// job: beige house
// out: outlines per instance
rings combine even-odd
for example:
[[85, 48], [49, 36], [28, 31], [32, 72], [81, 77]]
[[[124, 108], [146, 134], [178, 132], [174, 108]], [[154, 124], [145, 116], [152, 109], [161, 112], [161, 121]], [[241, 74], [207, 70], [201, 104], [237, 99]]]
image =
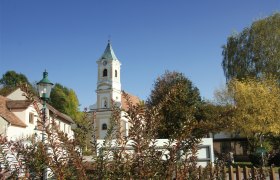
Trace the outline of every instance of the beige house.
[[[27, 99], [22, 90], [19, 88], [14, 91], [5, 97], [0, 96], [0, 133], [8, 138], [8, 140], [14, 140], [24, 138], [31, 136], [40, 131], [41, 123], [38, 113], [42, 108], [42, 104], [39, 100], [35, 100], [31, 101]], [[46, 125], [51, 121], [49, 120], [54, 120], [59, 127], [60, 130], [68, 134], [68, 138], [74, 138], [74, 133], [70, 126], [75, 123], [70, 117], [58, 111], [51, 106], [47, 104], [46, 113]]]

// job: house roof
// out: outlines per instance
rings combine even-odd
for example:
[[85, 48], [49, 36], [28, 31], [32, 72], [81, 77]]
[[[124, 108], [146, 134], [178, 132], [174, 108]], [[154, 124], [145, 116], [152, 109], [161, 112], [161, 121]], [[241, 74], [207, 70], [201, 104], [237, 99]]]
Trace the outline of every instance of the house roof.
[[[25, 109], [33, 103], [33, 101], [29, 100], [7, 100], [6, 103], [7, 108], [10, 109]], [[65, 120], [70, 123], [74, 123], [74, 121], [67, 115], [60, 112], [53, 107], [51, 105], [47, 104], [47, 108], [54, 114], [55, 114]], [[37, 97], [36, 99], [35, 97], [36, 101], [40, 102], [40, 101]]]
[[72, 120], [72, 118], [65, 114], [60, 112], [53, 107], [51, 105], [47, 104], [47, 108], [54, 114], [62, 118], [70, 123], [74, 123], [72, 124], [76, 123]]
[[31, 105], [32, 103], [32, 101], [28, 100], [7, 100], [6, 103], [7, 108], [10, 109], [25, 109]]
[[128, 101], [126, 100], [129, 100], [130, 101], [132, 105], [136, 105], [140, 103], [141, 100], [136, 96], [131, 94], [126, 93], [122, 93], [121, 99], [122, 109], [124, 109], [126, 112], [129, 108]]
[[9, 99], [0, 95], [0, 116], [4, 118], [4, 119], [10, 123], [15, 126], [24, 127], [28, 126], [20, 120], [17, 116], [10, 111], [9, 110], [7, 107], [7, 102], [10, 101]]
[[105, 50], [103, 54], [100, 59], [115, 60], [117, 60], [117, 58], [115, 54], [111, 45], [110, 41], [109, 41]]
[[[35, 101], [42, 103], [40, 99], [38, 97], [34, 97], [34, 100], [12, 100], [5, 97], [1, 96], [6, 99], [7, 102], [5, 104], [7, 109], [8, 107], [9, 111], [11, 109], [25, 109], [29, 106]], [[70, 123], [74, 123], [74, 121], [67, 115], [60, 112], [53, 107], [51, 105], [47, 104], [47, 108], [54, 114], [66, 121]], [[18, 89], [19, 89], [24, 92], [21, 88], [16, 88], [16, 89], [12, 91], [9, 95], [13, 93]]]

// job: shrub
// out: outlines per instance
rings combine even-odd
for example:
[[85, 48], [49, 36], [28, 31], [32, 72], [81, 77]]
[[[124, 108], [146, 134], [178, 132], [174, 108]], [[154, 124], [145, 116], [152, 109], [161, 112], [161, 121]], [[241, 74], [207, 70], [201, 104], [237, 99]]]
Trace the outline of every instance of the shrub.
[[268, 165], [280, 166], [280, 152], [276, 153], [272, 155], [271, 154], [271, 158], [270, 156], [268, 160]]

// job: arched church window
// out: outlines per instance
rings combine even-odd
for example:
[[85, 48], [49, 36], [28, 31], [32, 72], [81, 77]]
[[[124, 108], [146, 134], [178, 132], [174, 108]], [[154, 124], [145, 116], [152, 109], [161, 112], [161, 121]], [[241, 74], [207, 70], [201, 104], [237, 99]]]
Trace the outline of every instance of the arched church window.
[[117, 70], [115, 70], [115, 77], [117, 77]]
[[107, 108], [107, 100], [104, 100], [104, 108]]
[[104, 123], [102, 125], [102, 130], [107, 130], [107, 125], [108, 124]]
[[104, 69], [103, 72], [103, 77], [107, 77], [107, 69]]

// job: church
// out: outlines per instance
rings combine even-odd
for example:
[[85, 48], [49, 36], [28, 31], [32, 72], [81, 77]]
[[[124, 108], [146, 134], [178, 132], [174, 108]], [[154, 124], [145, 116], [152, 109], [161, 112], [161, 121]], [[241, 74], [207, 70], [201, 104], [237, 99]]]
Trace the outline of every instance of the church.
[[[103, 140], [106, 135], [109, 125], [112, 112], [111, 109], [113, 105], [112, 102], [123, 110], [121, 113], [121, 120], [120, 129], [126, 137], [129, 132], [129, 124], [128, 120], [124, 116], [125, 111], [128, 109], [126, 101], [122, 93], [121, 84], [121, 63], [118, 59], [114, 52], [110, 41], [109, 40], [107, 46], [101, 57], [96, 61], [98, 70], [97, 81], [97, 86], [96, 90], [97, 100], [96, 104], [90, 107], [90, 110], [96, 112], [96, 119], [94, 123], [96, 130], [96, 137]], [[136, 104], [140, 102], [140, 99], [134, 95], [128, 94], [130, 100], [132, 104]]]
[[[99, 144], [100, 148], [103, 146], [105, 136], [110, 125], [110, 119], [112, 114], [112, 110], [113, 103], [121, 108], [120, 130], [125, 137], [129, 135], [130, 124], [125, 116], [125, 113], [128, 109], [127, 100], [122, 92], [121, 85], [121, 63], [118, 59], [114, 52], [110, 41], [109, 41], [104, 52], [98, 60], [96, 61], [98, 70], [97, 77], [97, 82], [96, 93], [97, 97], [96, 104], [90, 106], [90, 111], [95, 113], [95, 120], [94, 124], [95, 128], [95, 135]], [[213, 139], [211, 138], [202, 138], [201, 145], [199, 145], [198, 156], [198, 165], [206, 166], [210, 162], [214, 162]], [[156, 144], [156, 149], [161, 151], [165, 151], [164, 145], [168, 143], [169, 139], [157, 139]], [[139, 98], [131, 94], [127, 94], [130, 102], [135, 105], [141, 102]], [[129, 141], [125, 148], [129, 151], [132, 147], [133, 142]]]

